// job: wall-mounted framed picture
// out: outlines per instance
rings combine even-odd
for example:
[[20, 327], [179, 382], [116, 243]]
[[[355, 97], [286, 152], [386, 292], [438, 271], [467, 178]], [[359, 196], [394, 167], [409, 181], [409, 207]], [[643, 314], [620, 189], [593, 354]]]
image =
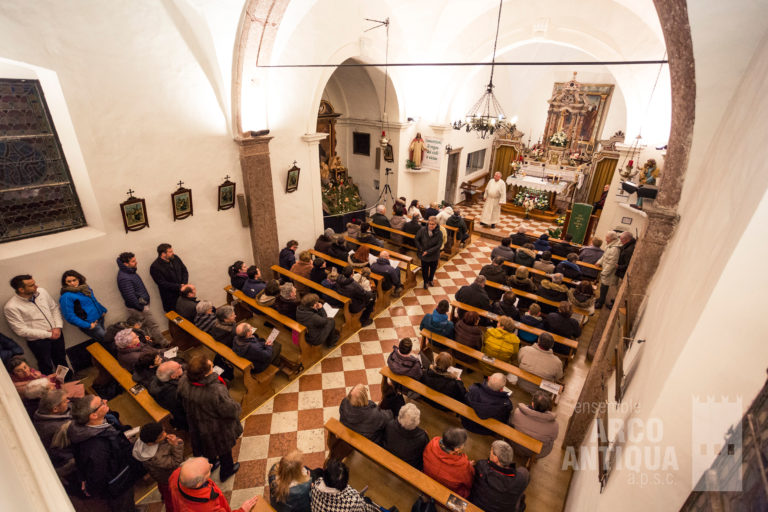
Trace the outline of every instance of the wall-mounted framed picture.
[[171, 194], [174, 221], [184, 219], [194, 214], [193, 211], [192, 194], [191, 189], [184, 188], [180, 186], [176, 191]]
[[144, 198], [136, 198], [131, 195], [127, 200], [120, 204], [121, 213], [126, 233], [130, 231], [137, 231], [149, 226], [147, 213]]
[[290, 193], [296, 191], [298, 188], [300, 172], [300, 168], [299, 168], [294, 164], [289, 170], [287, 175], [286, 188], [286, 193]]
[[226, 210], [235, 207], [236, 187], [236, 183], [229, 181], [228, 176], [223, 183], [218, 188], [218, 210]]

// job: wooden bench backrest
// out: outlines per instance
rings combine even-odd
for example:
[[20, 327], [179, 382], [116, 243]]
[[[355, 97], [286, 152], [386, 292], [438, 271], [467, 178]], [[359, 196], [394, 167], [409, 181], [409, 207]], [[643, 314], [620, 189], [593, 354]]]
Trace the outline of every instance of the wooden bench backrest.
[[413, 239], [415, 244], [415, 234], [411, 234], [406, 232], [389, 227], [380, 225], [373, 223], [369, 224], [374, 228], [380, 229], [386, 231], [400, 235], [407, 238]]
[[[330, 418], [325, 425], [325, 429], [341, 440], [347, 443], [360, 453], [393, 473], [401, 479], [433, 498], [442, 505], [446, 504], [450, 495], [455, 494], [449, 489], [401, 459], [396, 457], [385, 449], [377, 445], [360, 434], [348, 428], [335, 418]], [[479, 508], [467, 501], [466, 512], [483, 512]]]
[[[495, 321], [499, 315], [470, 305], [459, 302], [454, 299], [451, 302], [451, 306], [467, 311], [476, 311], [480, 316], [488, 318]], [[576, 350], [578, 347], [578, 341], [574, 340], [549, 332], [552, 336], [555, 342]], [[527, 325], [521, 322], [516, 322], [518, 330], [522, 330], [534, 334], [538, 336], [547, 331]]]
[[159, 405], [145, 388], [137, 394], [134, 394], [129, 390], [137, 384], [133, 379], [131, 374], [124, 368], [118, 362], [102, 345], [97, 342], [88, 346], [87, 349], [91, 355], [136, 401], [153, 419], [156, 422], [160, 422], [171, 413]]
[[306, 278], [283, 268], [278, 265], [273, 265], [271, 268], [272, 271], [283, 275], [289, 277], [292, 281], [300, 283], [344, 304], [351, 302], [352, 301], [348, 297], [344, 296], [333, 290], [325, 287], [320, 284]]
[[[486, 280], [486, 286], [499, 289], [505, 291], [512, 291], [518, 296], [530, 299], [540, 303], [544, 303], [559, 308], [559, 302], [545, 298], [533, 293], [509, 287], [490, 280]], [[587, 316], [589, 316], [589, 312], [585, 309], [574, 306], [572, 306], [572, 310], [577, 313]]]
[[413, 262], [413, 258], [409, 256], [393, 251], [389, 249], [370, 244], [364, 243], [354, 238], [348, 236], [344, 236], [346, 241], [360, 246], [365, 246], [370, 250], [378, 253], [382, 251], [386, 251], [394, 258], [405, 262], [409, 264]]
[[[530, 274], [535, 274], [542, 278], [547, 276], [548, 274], [544, 271], [516, 263], [505, 260], [503, 264], [506, 266], [516, 269], [520, 267], [524, 267], [527, 268]], [[569, 285], [575, 286], [577, 282], [569, 278], [563, 277], [563, 282]]]
[[250, 307], [266, 315], [290, 329], [297, 332], [301, 335], [306, 332], [306, 327], [294, 320], [280, 313], [276, 310], [270, 307], [261, 305], [256, 300], [245, 295], [241, 290], [237, 290], [230, 285], [223, 288], [226, 292], [245, 304]]
[[[310, 249], [310, 253], [327, 261], [332, 263], [344, 267], [352, 265], [346, 261], [340, 260], [324, 253], [318, 251], [314, 249]], [[371, 272], [370, 274], [370, 278], [380, 283], [383, 279], [383, 276], [379, 274]], [[352, 269], [356, 272], [360, 272], [359, 268]]]
[[472, 408], [427, 386], [416, 380], [406, 376], [394, 374], [387, 366], [379, 370], [382, 375], [404, 386], [466, 418], [526, 448], [536, 454], [540, 453], [542, 448], [542, 442], [516, 430], [512, 427], [493, 418], [485, 419], [480, 419]]
[[249, 371], [253, 364], [248, 360], [235, 354], [233, 350], [222, 343], [218, 342], [209, 334], [196, 327], [194, 323], [184, 318], [174, 311], [170, 311], [165, 315], [169, 320], [199, 341], [214, 352], [233, 364], [237, 368], [242, 371]]
[[[602, 266], [595, 265], [581, 261], [577, 261], [576, 264], [582, 267], [588, 268], [600, 271], [602, 270]], [[552, 254], [551, 257], [553, 260], [557, 260], [562, 261], [566, 260], [567, 258]], [[522, 248], [521, 246], [513, 244], [509, 245], [516, 250]]]
[[495, 358], [493, 362], [483, 361], [484, 353], [460, 343], [456, 341], [423, 328], [421, 335], [438, 343], [475, 359], [483, 362], [497, 369], [503, 373], [515, 375], [520, 378], [539, 386], [542, 380], [541, 378], [516, 366]]

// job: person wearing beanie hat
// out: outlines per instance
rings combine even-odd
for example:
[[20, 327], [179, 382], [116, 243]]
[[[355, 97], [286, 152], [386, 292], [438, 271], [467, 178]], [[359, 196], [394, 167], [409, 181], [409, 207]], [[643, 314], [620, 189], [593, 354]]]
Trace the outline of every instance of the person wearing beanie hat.
[[280, 286], [280, 293], [276, 298], [273, 307], [280, 313], [296, 321], [296, 310], [299, 303], [296, 290], [292, 282], [288, 282]]
[[174, 470], [179, 467], [184, 459], [184, 441], [172, 434], [167, 434], [160, 423], [153, 422], [143, 425], [140, 430], [139, 438], [134, 444], [132, 452], [133, 458], [140, 462], [158, 485], [158, 490], [165, 505], [165, 511], [172, 512], [177, 510], [172, 503], [170, 489], [168, 481]]

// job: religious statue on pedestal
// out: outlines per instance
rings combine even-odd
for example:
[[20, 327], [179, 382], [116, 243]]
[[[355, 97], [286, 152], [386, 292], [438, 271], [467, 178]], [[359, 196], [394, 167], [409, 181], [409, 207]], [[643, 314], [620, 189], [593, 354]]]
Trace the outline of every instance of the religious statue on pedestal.
[[413, 169], [421, 169], [422, 160], [423, 160], [426, 149], [426, 144], [424, 140], [421, 136], [420, 131], [412, 141], [409, 147], [409, 153], [410, 159], [413, 163]]

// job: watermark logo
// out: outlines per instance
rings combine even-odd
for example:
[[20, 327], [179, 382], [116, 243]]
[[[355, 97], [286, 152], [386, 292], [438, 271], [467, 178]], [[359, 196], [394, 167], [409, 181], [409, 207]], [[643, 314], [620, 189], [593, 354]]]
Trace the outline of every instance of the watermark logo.
[[693, 397], [692, 408], [691, 459], [691, 480], [697, 482], [693, 491], [708, 491], [713, 492], [742, 491], [742, 420], [743, 411], [741, 397], [731, 399], [724, 397], [716, 398], [709, 395], [707, 398]]

